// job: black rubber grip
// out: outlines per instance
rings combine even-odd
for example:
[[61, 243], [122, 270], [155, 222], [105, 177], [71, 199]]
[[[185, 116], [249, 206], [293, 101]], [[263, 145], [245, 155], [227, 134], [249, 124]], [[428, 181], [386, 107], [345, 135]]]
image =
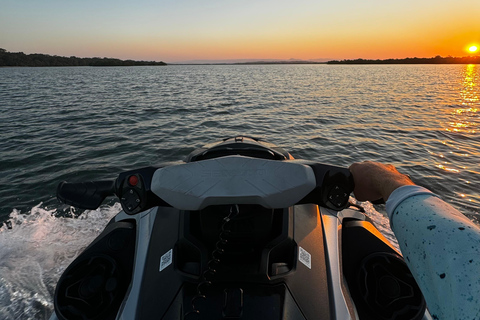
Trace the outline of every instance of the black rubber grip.
[[64, 203], [78, 208], [87, 209], [97, 209], [106, 197], [115, 193], [115, 181], [96, 181], [81, 183], [69, 183], [64, 181], [59, 184], [57, 188], [57, 199]]
[[342, 210], [348, 206], [349, 196], [354, 189], [354, 183], [352, 174], [348, 169], [319, 163], [313, 163], [308, 165], [313, 169], [316, 180], [316, 188], [300, 201], [299, 204], [306, 203], [312, 203], [338, 211]]

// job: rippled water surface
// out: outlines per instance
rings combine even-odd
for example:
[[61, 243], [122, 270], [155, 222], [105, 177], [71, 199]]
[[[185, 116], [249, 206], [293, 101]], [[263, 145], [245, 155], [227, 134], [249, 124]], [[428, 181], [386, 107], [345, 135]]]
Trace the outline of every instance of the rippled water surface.
[[[46, 319], [53, 308], [51, 301], [56, 280], [69, 262], [102, 228], [119, 207], [112, 200], [99, 210], [86, 212], [77, 219], [66, 218], [77, 214], [55, 200], [55, 186], [63, 180], [113, 179], [121, 171], [183, 158], [187, 153], [208, 142], [239, 134], [262, 137], [283, 147], [297, 157], [346, 166], [355, 161], [372, 160], [392, 163], [419, 183], [436, 192], [474, 221], [480, 222], [480, 65], [396, 65], [372, 66], [285, 65], [264, 66], [190, 66], [95, 68], [0, 68], [0, 118], [2, 126], [0, 133], [0, 221], [6, 224], [0, 231], [0, 319]], [[384, 234], [389, 232], [381, 207], [368, 210]]]

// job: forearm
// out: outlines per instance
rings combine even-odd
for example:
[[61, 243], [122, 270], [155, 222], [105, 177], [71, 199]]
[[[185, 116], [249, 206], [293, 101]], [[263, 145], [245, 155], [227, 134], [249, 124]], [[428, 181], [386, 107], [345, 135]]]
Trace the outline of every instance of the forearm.
[[393, 230], [397, 238], [403, 255], [424, 295], [431, 313], [441, 319], [479, 319], [480, 315], [480, 228], [452, 207], [433, 195], [424, 193], [412, 196], [399, 201], [395, 209], [391, 207], [392, 201], [398, 200], [398, 195], [402, 192], [401, 188], [394, 191], [387, 204]]

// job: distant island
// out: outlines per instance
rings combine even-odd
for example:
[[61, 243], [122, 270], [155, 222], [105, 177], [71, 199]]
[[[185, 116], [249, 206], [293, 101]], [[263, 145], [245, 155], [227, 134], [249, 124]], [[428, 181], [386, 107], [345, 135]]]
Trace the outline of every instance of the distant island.
[[374, 60], [366, 59], [344, 60], [338, 60], [328, 61], [327, 64], [480, 64], [480, 56], [470, 57], [445, 57], [437, 56], [432, 58], [414, 58], [394, 59]]
[[92, 58], [81, 58], [73, 56], [69, 57], [56, 56], [41, 54], [26, 54], [22, 52], [9, 52], [6, 50], [0, 48], [0, 67], [11, 67], [15, 66], [28, 67], [41, 67], [64, 66], [163, 66], [167, 64], [163, 62], [124, 60], [112, 58], [100, 58], [96, 57]]

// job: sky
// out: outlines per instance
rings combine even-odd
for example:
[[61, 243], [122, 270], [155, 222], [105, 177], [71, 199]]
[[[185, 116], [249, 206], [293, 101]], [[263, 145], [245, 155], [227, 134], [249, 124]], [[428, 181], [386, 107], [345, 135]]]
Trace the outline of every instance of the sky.
[[480, 49], [480, 0], [290, 0], [129, 0], [0, 0], [0, 47], [11, 52], [40, 53], [64, 56], [91, 57], [110, 57], [126, 59], [176, 62], [194, 60], [263, 59], [321, 59], [325, 60], [362, 58], [369, 59], [446, 56], [469, 56], [468, 48], [476, 44]]

